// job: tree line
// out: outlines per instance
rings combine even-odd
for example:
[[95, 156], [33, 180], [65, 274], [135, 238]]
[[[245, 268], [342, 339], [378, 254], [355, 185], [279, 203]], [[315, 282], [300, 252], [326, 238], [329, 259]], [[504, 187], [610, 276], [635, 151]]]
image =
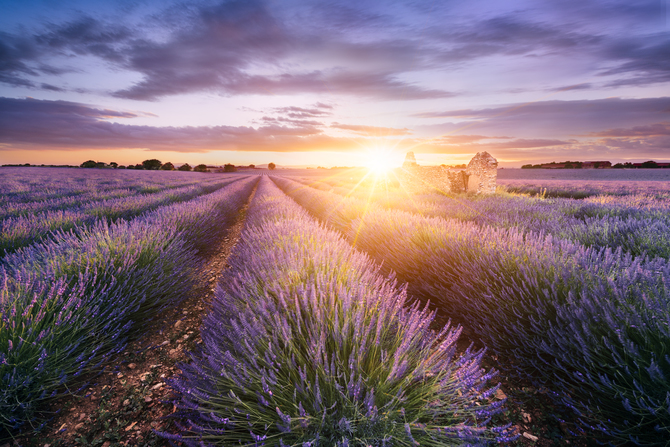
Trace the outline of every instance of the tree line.
[[[84, 161], [80, 166], [82, 168], [95, 168], [102, 169], [106, 168], [119, 169], [150, 170], [163, 170], [170, 171], [179, 170], [177, 171], [211, 172], [206, 164], [200, 164], [192, 168], [188, 163], [186, 163], [177, 168], [170, 162], [163, 163], [163, 162], [157, 159], [148, 159], [150, 160], [145, 160], [141, 163], [134, 165], [123, 166], [115, 162], [111, 162], [107, 164], [103, 162], [97, 162], [93, 160]], [[238, 168], [234, 165], [229, 163], [223, 166], [222, 172], [235, 172]], [[269, 163], [267, 169], [274, 170], [277, 166], [273, 163]], [[255, 169], [255, 164], [250, 164], [248, 168]]]

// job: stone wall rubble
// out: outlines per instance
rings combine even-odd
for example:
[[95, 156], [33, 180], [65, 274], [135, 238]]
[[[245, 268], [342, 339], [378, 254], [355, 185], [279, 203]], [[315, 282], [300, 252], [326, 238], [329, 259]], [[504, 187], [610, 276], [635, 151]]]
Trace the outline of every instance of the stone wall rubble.
[[412, 193], [426, 193], [438, 191], [445, 193], [463, 193], [488, 194], [496, 192], [497, 170], [498, 163], [496, 159], [486, 152], [477, 153], [469, 163], [466, 169], [455, 169], [442, 166], [419, 166], [416, 162], [413, 152], [408, 152], [403, 167], [394, 171], [402, 188]]

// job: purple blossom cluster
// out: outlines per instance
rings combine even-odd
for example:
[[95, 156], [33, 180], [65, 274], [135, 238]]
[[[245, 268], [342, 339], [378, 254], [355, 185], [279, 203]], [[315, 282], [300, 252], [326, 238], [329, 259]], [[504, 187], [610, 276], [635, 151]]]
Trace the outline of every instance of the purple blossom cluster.
[[102, 185], [91, 184], [84, 188], [78, 189], [69, 194], [61, 188], [56, 191], [46, 191], [39, 189], [33, 190], [31, 194], [24, 193], [19, 195], [13, 195], [9, 193], [5, 196], [0, 196], [0, 202], [3, 206], [0, 210], [0, 219], [3, 219], [38, 213], [45, 211], [71, 208], [85, 206], [90, 203], [104, 200], [117, 199], [140, 194], [148, 195], [195, 185], [205, 185], [218, 182], [222, 179], [218, 177], [196, 181], [162, 184], [148, 184], [144, 182], [133, 185], [106, 184]]
[[[664, 199], [670, 198], [670, 184], [666, 181], [651, 180], [645, 181], [639, 180], [639, 176], [620, 181], [614, 180], [588, 181], [584, 180], [550, 179], [545, 178], [536, 180], [522, 179], [498, 179], [498, 183], [508, 192], [525, 194], [538, 195], [546, 197], [558, 197], [579, 199], [603, 195], [613, 196], [646, 195]], [[620, 170], [617, 177], [627, 177], [622, 175]]]
[[[200, 183], [205, 184], [219, 179], [206, 176], [195, 176], [191, 173], [173, 172], [77, 169], [41, 168], [22, 168], [2, 167], [0, 171], [0, 207], [2, 212], [1, 218], [24, 214], [34, 206], [33, 212], [42, 211], [41, 205], [49, 210], [52, 206], [63, 208], [73, 200], [76, 206], [79, 200], [83, 203], [102, 198], [113, 198], [130, 194], [150, 194]], [[63, 201], [60, 207], [58, 201]]]
[[483, 226], [492, 226], [504, 228], [516, 228], [524, 232], [541, 233], [568, 240], [590, 247], [620, 249], [637, 256], [646, 255], [652, 257], [670, 258], [670, 238], [664, 236], [670, 232], [670, 202], [647, 195], [634, 194], [623, 196], [599, 195], [582, 200], [566, 199], [542, 199], [502, 194], [479, 196], [463, 196], [452, 197], [437, 193], [431, 194], [416, 194], [409, 198], [406, 192], [398, 188], [389, 189], [373, 184], [363, 187], [332, 179], [327, 181], [302, 181], [302, 183], [323, 191], [328, 191], [374, 203], [384, 208], [396, 209], [431, 217], [439, 217], [474, 223]]
[[264, 177], [250, 206], [244, 232], [229, 261], [230, 267], [217, 287], [211, 311], [203, 320], [201, 350], [192, 353], [192, 362], [181, 366], [184, 374], [171, 383], [177, 393], [181, 432], [177, 434], [162, 433], [163, 437], [189, 445], [310, 446], [483, 445], [494, 439], [503, 440], [510, 438], [508, 427], [488, 428], [489, 417], [500, 411], [503, 402], [491, 398], [498, 387], [485, 388], [494, 371], [486, 373], [481, 365], [483, 352], [469, 349], [458, 355], [455, 344], [462, 328], [449, 325], [433, 331], [434, 313], [417, 302], [409, 303], [405, 287], [399, 287], [393, 277], [384, 277], [367, 256], [355, 251], [342, 237], [307, 216], [306, 212]]
[[[575, 431], [614, 445], [667, 445], [670, 433], [670, 266], [667, 259], [633, 255], [620, 249], [589, 247], [550, 235], [451, 219], [428, 217], [415, 213], [385, 209], [358, 199], [317, 190], [285, 178], [273, 178], [280, 187], [309, 211], [343, 233], [355, 246], [396, 271], [400, 278], [408, 281], [412, 293], [432, 300], [449, 313], [468, 322], [469, 329], [498, 356], [501, 367], [547, 389], [561, 407], [572, 410], [574, 417], [568, 421]], [[656, 235], [660, 239], [668, 237], [665, 233]]]
[[200, 281], [197, 269], [202, 262], [197, 250], [219, 237], [251, 193], [258, 178], [246, 177], [210, 194], [161, 208], [129, 221], [121, 220], [111, 223], [101, 220], [88, 227], [81, 226], [68, 231], [56, 231], [43, 241], [20, 249], [4, 257], [0, 266], [0, 439], [12, 433], [39, 429], [46, 421], [35, 416], [47, 400], [82, 384], [81, 373], [96, 371], [107, 358], [123, 349], [126, 341], [142, 329], [136, 322], [147, 322], [164, 309], [184, 299]]
[[148, 194], [135, 194], [109, 199], [99, 198], [74, 206], [66, 201], [63, 208], [46, 210], [36, 213], [24, 213], [15, 217], [8, 217], [0, 221], [0, 253], [9, 253], [19, 248], [30, 244], [46, 236], [50, 231], [61, 230], [90, 225], [99, 220], [114, 221], [120, 219], [129, 219], [137, 216], [147, 211], [171, 204], [189, 200], [200, 195], [207, 194], [235, 181], [239, 177], [230, 177], [212, 182], [193, 184], [177, 188], [168, 188]]

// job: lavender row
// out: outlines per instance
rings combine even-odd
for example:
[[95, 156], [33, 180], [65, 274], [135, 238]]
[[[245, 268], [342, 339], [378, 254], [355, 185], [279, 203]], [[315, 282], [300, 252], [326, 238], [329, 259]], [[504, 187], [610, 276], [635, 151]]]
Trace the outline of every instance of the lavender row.
[[204, 319], [202, 331], [203, 348], [192, 354], [192, 364], [182, 366], [183, 374], [171, 384], [179, 397], [177, 404], [185, 423], [179, 435], [163, 433], [166, 438], [189, 445], [311, 446], [452, 445], [482, 445], [495, 438], [506, 439], [507, 428], [486, 428], [489, 417], [499, 411], [502, 402], [491, 403], [489, 398], [498, 387], [486, 389], [486, 383], [494, 372], [484, 373], [481, 363], [482, 352], [469, 350], [457, 356], [455, 343], [461, 330], [448, 325], [437, 332], [429, 329], [435, 315], [417, 303], [409, 304], [405, 290], [390, 277], [383, 277], [366, 256], [354, 251], [340, 236], [318, 224], [264, 177], [248, 212], [247, 226], [229, 262], [231, 267], [217, 288], [211, 311]]
[[546, 197], [558, 197], [579, 199], [604, 195], [611, 196], [645, 195], [661, 200], [665, 200], [670, 197], [670, 184], [666, 181], [650, 180], [639, 180], [640, 175], [630, 176], [631, 172], [623, 173], [618, 171], [620, 181], [614, 180], [593, 181], [560, 179], [562, 180], [542, 179], [533, 180], [529, 179], [498, 179], [498, 184], [508, 192], [535, 195]]
[[127, 339], [139, 333], [137, 322], [148, 322], [158, 313], [185, 298], [194, 286], [198, 283], [199, 247], [214, 242], [252, 191], [256, 178], [246, 178], [206, 196], [157, 210], [137, 219], [112, 223], [100, 221], [88, 228], [80, 227], [68, 232], [58, 231], [41, 243], [23, 248], [5, 258], [0, 274], [0, 438], [18, 430], [26, 432], [41, 428], [46, 421], [36, 415], [46, 401], [81, 384], [81, 374], [97, 370], [109, 356], [122, 350]]
[[177, 202], [189, 200], [200, 195], [207, 194], [235, 181], [238, 177], [234, 177], [209, 184], [199, 184], [176, 189], [170, 189], [161, 193], [146, 195], [136, 195], [114, 199], [95, 201], [79, 207], [64, 210], [48, 211], [42, 213], [4, 219], [0, 224], [0, 254], [10, 253], [21, 247], [28, 245], [46, 236], [50, 231], [65, 230], [79, 226], [88, 226], [99, 220], [129, 219], [156, 208]]
[[501, 360], [501, 366], [550, 390], [558, 404], [573, 411], [576, 430], [615, 444], [626, 442], [638, 445], [666, 445], [670, 436], [670, 356], [666, 353], [670, 342], [670, 265], [665, 259], [636, 258], [622, 252], [590, 248], [540, 235], [441, 218], [432, 218], [395, 210], [385, 210], [360, 200], [315, 190], [285, 179], [274, 181], [300, 204], [341, 231], [358, 247], [397, 272], [400, 278], [409, 280], [410, 291], [435, 301], [448, 312], [465, 320], [474, 332]]
[[116, 189], [129, 189], [141, 194], [152, 193], [165, 188], [188, 183], [196, 183], [209, 180], [209, 176], [193, 173], [175, 172], [75, 169], [53, 168], [20, 168], [2, 167], [0, 171], [0, 205], [15, 203], [41, 201]]
[[[12, 217], [17, 217], [25, 215], [38, 213], [51, 210], [65, 210], [73, 208], [86, 206], [96, 202], [113, 199], [118, 199], [140, 194], [145, 195], [149, 195], [188, 187], [198, 185], [204, 186], [218, 182], [222, 179], [218, 177], [216, 178], [210, 178], [205, 181], [198, 181], [182, 182], [175, 184], [169, 184], [149, 187], [145, 186], [141, 188], [132, 188], [130, 184], [121, 187], [93, 189], [83, 192], [71, 194], [64, 194], [58, 197], [40, 199], [21, 202], [13, 202], [3, 203], [0, 212], [0, 220]], [[39, 191], [35, 191], [38, 197], [42, 195]]]
[[664, 235], [670, 233], [670, 209], [667, 204], [655, 203], [654, 206], [642, 207], [632, 204], [628, 206], [621, 203], [599, 203], [566, 199], [550, 199], [540, 200], [521, 197], [507, 197], [503, 195], [464, 199], [455, 199], [442, 196], [432, 195], [411, 202], [404, 198], [397, 198], [387, 206], [408, 211], [418, 210], [422, 215], [459, 219], [485, 226], [490, 225], [503, 228], [516, 228], [524, 232], [532, 232], [548, 234], [590, 247], [599, 248], [621, 249], [635, 256], [643, 256], [670, 258], [670, 241]]
[[[507, 170], [499, 171], [497, 180], [498, 192], [507, 192], [517, 194], [532, 195], [545, 198], [558, 198], [587, 199], [599, 197], [607, 197], [614, 200], [623, 199], [629, 196], [645, 196], [658, 202], [670, 198], [670, 175], [665, 171], [659, 170], [649, 171], [625, 171], [617, 170], [592, 172], [582, 171], [580, 180], [576, 180], [572, 174], [580, 176], [578, 171], [570, 172], [551, 172], [552, 176], [556, 176], [562, 179], [551, 179], [547, 176], [541, 175], [534, 180], [529, 177], [518, 179], [510, 178], [519, 174], [523, 176], [543, 174], [541, 171], [530, 172]], [[349, 189], [358, 184], [366, 185], [377, 183], [381, 180], [386, 180], [392, 189], [401, 185], [397, 178], [392, 171], [387, 176], [379, 178], [373, 175], [366, 169], [351, 169], [317, 177], [312, 176], [300, 178], [306, 181], [327, 184], [333, 187], [340, 187]]]
[[670, 239], [664, 236], [670, 233], [670, 204], [644, 196], [626, 196], [618, 200], [602, 196], [581, 201], [568, 199], [538, 199], [501, 194], [481, 197], [449, 197], [439, 194], [408, 195], [404, 192], [384, 189], [382, 185], [370, 185], [353, 189], [331, 186], [331, 182], [300, 182], [320, 190], [331, 191], [344, 196], [348, 195], [375, 203], [385, 208], [402, 210], [427, 216], [457, 219], [485, 226], [494, 226], [504, 228], [516, 228], [522, 231], [549, 234], [591, 247], [600, 248], [621, 249], [635, 256], [647, 255], [651, 257], [670, 258]]

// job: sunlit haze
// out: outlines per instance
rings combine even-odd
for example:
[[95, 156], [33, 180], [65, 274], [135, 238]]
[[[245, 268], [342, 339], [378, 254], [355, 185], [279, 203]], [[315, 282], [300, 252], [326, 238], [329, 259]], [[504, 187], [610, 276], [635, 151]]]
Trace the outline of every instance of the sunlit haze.
[[670, 161], [670, 65], [666, 64], [670, 42], [670, 7], [665, 0], [634, 1], [564, 0], [553, 2], [475, 0], [451, 2], [417, 1], [188, 1], [4, 0], [0, 6], [0, 163], [79, 164], [86, 160], [134, 164], [153, 157], [171, 163], [261, 165], [273, 162], [279, 167], [364, 166], [378, 172], [401, 165], [405, 153], [413, 150], [420, 165], [465, 164], [476, 152], [489, 151], [505, 167], [519, 167], [523, 164], [567, 160]]

